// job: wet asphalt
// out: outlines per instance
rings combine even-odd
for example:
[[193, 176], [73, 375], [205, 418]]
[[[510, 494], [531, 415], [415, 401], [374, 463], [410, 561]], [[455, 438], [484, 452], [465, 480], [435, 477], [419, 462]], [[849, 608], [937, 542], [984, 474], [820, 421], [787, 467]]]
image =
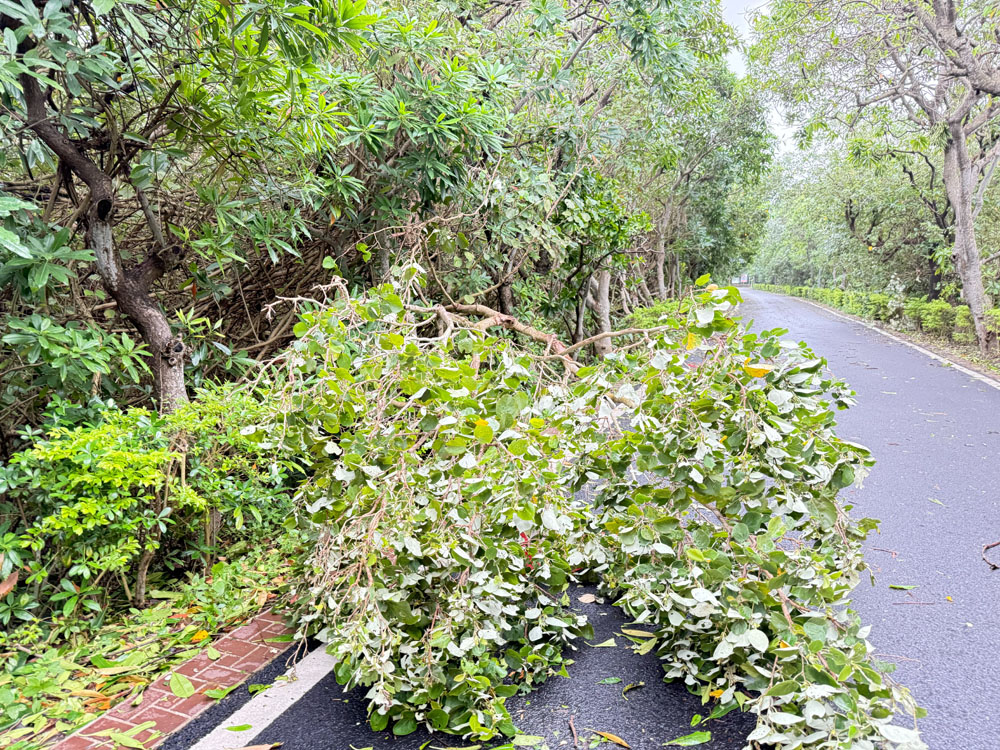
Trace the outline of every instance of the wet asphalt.
[[[855, 591], [855, 605], [872, 629], [877, 658], [898, 665], [894, 678], [907, 685], [930, 714], [920, 725], [930, 750], [1000, 750], [1000, 571], [991, 572], [979, 557], [982, 545], [1000, 537], [1000, 392], [859, 324], [846, 321], [800, 300], [748, 290], [742, 312], [759, 329], [788, 327], [790, 339], [803, 340], [828, 359], [833, 372], [857, 389], [858, 406], [840, 415], [842, 437], [869, 445], [879, 463], [862, 488], [848, 489], [844, 499], [855, 506], [853, 513], [882, 519], [881, 531], [868, 540], [865, 553], [875, 577], [874, 585], [863, 584]], [[710, 711], [681, 685], [664, 683], [656, 654], [637, 655], [619, 631], [628, 625], [619, 610], [606, 603], [579, 603], [578, 598], [586, 589], [572, 590], [573, 606], [587, 614], [596, 631], [592, 645], [614, 637], [615, 647], [578, 646], [567, 678], [553, 678], [531, 694], [509, 699], [508, 705], [520, 731], [544, 737], [549, 749], [574, 748], [570, 717], [583, 749], [593, 730], [617, 734], [635, 750], [651, 750], [692, 731], [691, 718]], [[419, 732], [400, 738], [369, 730], [362, 690], [346, 694], [330, 675], [247, 744], [282, 743], [282, 750], [414, 750], [424, 748], [466, 748], [474, 743], [452, 736]], [[707, 750], [740, 750], [754, 718], [734, 713], [696, 728], [713, 732], [711, 742], [698, 746]], [[166, 741], [165, 750], [182, 750], [225, 719], [245, 697], [239, 691]], [[644, 683], [622, 697], [623, 686]], [[890, 585], [916, 586], [908, 590], [889, 589]], [[621, 683], [601, 683], [608, 678], [621, 678]]]
[[[869, 446], [878, 462], [862, 488], [849, 488], [841, 497], [855, 506], [852, 515], [881, 518], [881, 529], [866, 542], [866, 558], [875, 576], [874, 586], [863, 583], [855, 590], [854, 605], [873, 629], [870, 638], [880, 659], [898, 665], [893, 678], [910, 688], [919, 703], [930, 712], [919, 724], [930, 750], [1000, 750], [1000, 571], [991, 571], [980, 557], [983, 544], [1000, 539], [1000, 391], [862, 325], [845, 320], [801, 300], [752, 290], [746, 291], [742, 314], [759, 329], [789, 328], [788, 338], [803, 340], [829, 361], [830, 370], [857, 390], [857, 406], [839, 415], [840, 436]], [[910, 590], [890, 589], [891, 585], [916, 586]]]

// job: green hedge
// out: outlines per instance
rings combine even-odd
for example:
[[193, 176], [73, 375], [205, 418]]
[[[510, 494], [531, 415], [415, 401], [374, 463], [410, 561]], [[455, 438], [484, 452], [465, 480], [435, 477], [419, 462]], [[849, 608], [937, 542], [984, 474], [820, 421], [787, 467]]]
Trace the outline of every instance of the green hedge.
[[[930, 301], [922, 297], [913, 297], [903, 300], [901, 304], [885, 293], [785, 285], [755, 284], [755, 289], [810, 299], [869, 320], [896, 323], [943, 338], [961, 343], [975, 343], [975, 333], [971, 314], [967, 305], [953, 305], [942, 299]], [[1000, 334], [1000, 308], [987, 310], [986, 319], [987, 329]]]

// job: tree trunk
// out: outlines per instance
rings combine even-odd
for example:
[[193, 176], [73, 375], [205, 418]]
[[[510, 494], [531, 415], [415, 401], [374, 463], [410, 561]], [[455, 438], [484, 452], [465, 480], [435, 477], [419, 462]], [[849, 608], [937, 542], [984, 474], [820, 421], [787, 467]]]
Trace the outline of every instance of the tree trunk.
[[968, 152], [964, 125], [960, 122], [949, 124], [949, 139], [944, 150], [943, 180], [955, 217], [955, 231], [953, 255], [958, 274], [962, 282], [963, 296], [970, 309], [980, 350], [984, 354], [989, 351], [991, 335], [987, 329], [985, 312], [990, 308], [990, 301], [985, 291], [981, 269], [981, 260], [976, 240], [973, 214], [974, 186], [974, 172]]
[[512, 289], [510, 281], [502, 281], [497, 289], [497, 309], [502, 313], [506, 315], [514, 315], [514, 301]]
[[645, 279], [641, 277], [638, 289], [638, 296], [641, 303], [646, 306], [653, 306], [655, 302], [653, 296], [648, 287]]
[[[138, 329], [149, 349], [155, 381], [155, 396], [162, 412], [172, 411], [178, 403], [187, 400], [184, 378], [184, 344], [172, 335], [166, 316], [149, 294], [150, 286], [167, 271], [179, 263], [184, 255], [180, 247], [158, 247], [139, 264], [127, 270], [114, 246], [112, 227], [115, 197], [111, 177], [81, 151], [68, 136], [53, 123], [37, 80], [28, 74], [22, 74], [20, 78], [31, 130], [58, 156], [61, 164], [88, 186], [90, 207], [85, 216], [87, 244], [94, 253], [98, 272], [105, 288], [121, 310]], [[155, 237], [160, 234], [151, 226]]]
[[[596, 275], [596, 284], [592, 280], [593, 296], [592, 306], [598, 322], [598, 333], [612, 332], [610, 314], [611, 309], [610, 298], [611, 274], [609, 270], [599, 270]], [[613, 345], [611, 338], [605, 338], [594, 343], [595, 353], [601, 360], [613, 351]]]
[[662, 301], [668, 299], [665, 278], [665, 251], [667, 223], [669, 211], [665, 211], [657, 225], [656, 230], [656, 249], [654, 253], [656, 280], [656, 288], [658, 299]]

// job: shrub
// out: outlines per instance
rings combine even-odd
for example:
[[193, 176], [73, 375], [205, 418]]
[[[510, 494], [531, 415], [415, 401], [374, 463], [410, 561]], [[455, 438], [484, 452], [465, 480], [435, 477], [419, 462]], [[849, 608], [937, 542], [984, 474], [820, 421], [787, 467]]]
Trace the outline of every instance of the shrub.
[[208, 563], [218, 526], [225, 521], [229, 531], [239, 533], [249, 517], [259, 524], [266, 516], [276, 523], [282, 520], [279, 497], [283, 471], [239, 432], [246, 424], [259, 418], [261, 407], [255, 399], [230, 390], [204, 391], [199, 398], [164, 417], [144, 409], [106, 410], [95, 424], [70, 427], [55, 425], [0, 469], [0, 489], [7, 493], [2, 506], [8, 518], [16, 508], [19, 525], [0, 529], [1, 576], [18, 568], [23, 585], [6, 596], [8, 611], [0, 610], [0, 625], [59, 613], [64, 619], [79, 613], [99, 622], [117, 590], [139, 603], [143, 600], [148, 571], [159, 550], [163, 552], [161, 564], [168, 568], [188, 567], [196, 562]]
[[1000, 334], [1000, 308], [993, 308], [985, 312], [985, 324], [988, 331], [996, 334]]
[[922, 330], [924, 310], [927, 303], [926, 298], [911, 298], [906, 300], [903, 306], [904, 319], [910, 322], [911, 325], [918, 330]]
[[972, 315], [967, 305], [960, 305], [955, 307], [954, 328], [953, 337], [955, 341], [963, 343], [971, 344], [976, 342], [976, 338]]
[[681, 305], [681, 299], [657, 301], [653, 306], [636, 309], [624, 320], [627, 327], [644, 328], [652, 328], [662, 325], [664, 321], [674, 318]]
[[924, 331], [937, 335], [946, 337], [950, 336], [955, 324], [955, 310], [948, 302], [942, 299], [938, 299], [924, 304], [921, 311], [921, 326]]
[[870, 312], [870, 316], [875, 320], [884, 322], [888, 320], [890, 316], [890, 307], [891, 299], [889, 295], [884, 293], [869, 293], [868, 296], [867, 308]]

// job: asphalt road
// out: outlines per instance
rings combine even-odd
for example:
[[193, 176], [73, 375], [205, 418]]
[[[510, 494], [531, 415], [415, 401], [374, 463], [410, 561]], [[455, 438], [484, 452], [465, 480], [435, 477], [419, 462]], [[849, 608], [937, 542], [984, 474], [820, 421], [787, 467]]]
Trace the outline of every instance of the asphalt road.
[[[875, 585], [859, 585], [854, 598], [856, 608], [873, 628], [871, 639], [881, 659], [898, 664], [894, 678], [908, 686], [930, 715], [919, 724], [930, 750], [1000, 750], [1000, 571], [990, 571], [981, 558], [982, 544], [1000, 539], [1000, 391], [879, 333], [800, 300], [753, 290], [745, 292], [744, 317], [754, 319], [756, 329], [787, 328], [791, 339], [803, 340], [829, 361], [830, 370], [857, 390], [857, 406], [840, 414], [840, 435], [869, 446], [878, 462], [862, 489], [849, 489], [843, 497], [856, 507], [852, 513], [882, 519], [881, 530], [866, 543], [866, 557], [875, 574]], [[889, 585], [914, 585], [912, 590], [893, 590]]]

